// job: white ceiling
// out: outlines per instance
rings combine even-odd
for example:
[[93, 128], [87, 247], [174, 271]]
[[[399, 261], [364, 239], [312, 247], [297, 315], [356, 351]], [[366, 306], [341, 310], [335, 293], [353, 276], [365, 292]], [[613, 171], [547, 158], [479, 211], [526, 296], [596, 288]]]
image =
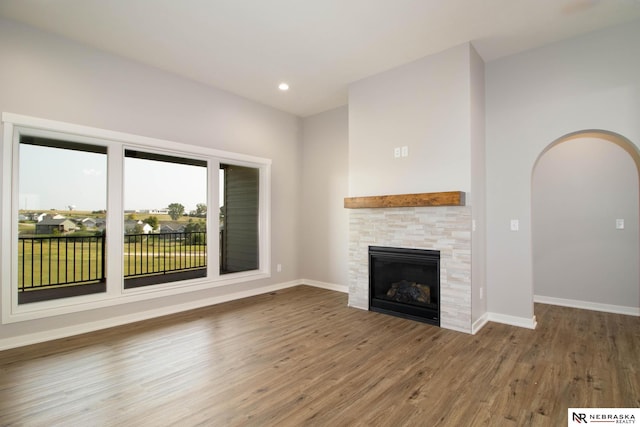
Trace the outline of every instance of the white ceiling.
[[[349, 83], [468, 41], [472, 43], [486, 62], [511, 54], [620, 23], [640, 19], [640, 0], [0, 0], [0, 16], [34, 26], [81, 42], [245, 97], [303, 117], [346, 104]], [[281, 81], [287, 81], [291, 88], [287, 93], [276, 89]]]

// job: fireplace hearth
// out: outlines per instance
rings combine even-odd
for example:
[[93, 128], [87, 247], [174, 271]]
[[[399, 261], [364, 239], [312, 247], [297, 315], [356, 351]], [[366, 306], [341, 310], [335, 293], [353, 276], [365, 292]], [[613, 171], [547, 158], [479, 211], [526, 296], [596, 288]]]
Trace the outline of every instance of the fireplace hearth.
[[393, 315], [440, 326], [440, 252], [436, 250], [431, 250], [389, 247], [369, 246], [369, 310]]

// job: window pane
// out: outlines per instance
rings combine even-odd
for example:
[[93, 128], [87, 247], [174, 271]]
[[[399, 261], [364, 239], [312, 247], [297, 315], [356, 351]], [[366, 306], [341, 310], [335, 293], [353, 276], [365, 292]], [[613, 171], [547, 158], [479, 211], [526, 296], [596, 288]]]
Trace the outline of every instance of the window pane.
[[125, 288], [130, 288], [189, 279], [206, 276], [207, 262], [206, 256], [207, 174], [206, 162], [198, 160], [130, 150], [126, 150], [124, 168], [124, 232], [124, 266]]
[[220, 164], [221, 175], [220, 242], [220, 274], [225, 274], [244, 271], [255, 270], [259, 268], [258, 232], [259, 206], [259, 169], [226, 164]]
[[41, 138], [23, 136], [19, 148], [18, 287], [18, 300], [19, 304], [101, 292], [105, 292], [105, 267], [106, 263], [105, 238], [107, 159], [105, 147]]

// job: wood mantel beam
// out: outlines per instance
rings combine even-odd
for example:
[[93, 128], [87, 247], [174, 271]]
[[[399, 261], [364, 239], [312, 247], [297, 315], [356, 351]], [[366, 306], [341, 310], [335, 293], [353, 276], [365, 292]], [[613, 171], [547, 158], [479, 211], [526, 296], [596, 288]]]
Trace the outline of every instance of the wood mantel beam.
[[368, 208], [417, 207], [444, 206], [465, 206], [465, 193], [460, 191], [452, 191], [450, 192], [420, 193], [412, 194], [389, 195], [360, 197], [349, 197], [344, 199], [344, 207], [349, 209]]

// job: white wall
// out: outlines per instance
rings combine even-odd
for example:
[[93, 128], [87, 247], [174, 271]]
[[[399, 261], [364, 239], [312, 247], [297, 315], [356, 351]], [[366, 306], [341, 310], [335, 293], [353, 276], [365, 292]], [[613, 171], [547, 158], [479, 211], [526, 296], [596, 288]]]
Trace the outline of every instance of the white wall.
[[344, 199], [348, 194], [348, 107], [345, 106], [303, 119], [302, 179], [300, 248], [301, 254], [301, 277], [331, 285], [337, 285], [346, 288], [348, 284], [348, 211], [344, 207]]
[[[543, 297], [617, 306], [624, 313], [624, 307], [640, 307], [640, 285], [639, 262], [640, 258], [639, 217], [639, 181], [636, 163], [626, 150], [613, 142], [600, 138], [586, 136], [561, 142], [543, 154], [535, 166], [532, 190], [533, 267], [535, 298]], [[615, 227], [617, 218], [624, 219], [625, 227], [621, 230]]]
[[[447, 191], [471, 191], [470, 111], [469, 44], [464, 44], [445, 51], [353, 83], [349, 87], [349, 197]], [[409, 156], [405, 158], [395, 159], [393, 153], [394, 147], [408, 146]]]
[[[637, 146], [640, 142], [640, 54], [640, 22], [635, 22], [486, 63], [487, 127], [487, 292], [489, 312], [505, 315], [531, 322], [533, 316], [532, 242], [531, 217], [531, 190], [532, 172], [536, 159], [550, 143], [567, 134], [584, 129], [601, 129], [617, 133], [629, 139]], [[520, 231], [512, 232], [509, 228], [510, 219], [520, 219]]]
[[[77, 325], [106, 324], [113, 318], [134, 317], [143, 312], [160, 312], [168, 307], [188, 306], [234, 293], [251, 292], [299, 278], [297, 238], [299, 230], [297, 213], [300, 200], [300, 154], [301, 120], [294, 116], [260, 105], [237, 96], [180, 78], [174, 75], [80, 45], [9, 21], [0, 20], [0, 111], [26, 115], [248, 154], [272, 159], [272, 275], [270, 279], [91, 311], [41, 320], [0, 325], [0, 342], [4, 343], [30, 336], [46, 336], [52, 329], [71, 330]], [[278, 262], [284, 266], [282, 273], [276, 273], [274, 267]]]
[[475, 226], [472, 230], [472, 245], [471, 249], [472, 261], [472, 323], [476, 322], [487, 312], [486, 295], [486, 181], [485, 155], [486, 147], [485, 135], [486, 131], [485, 126], [486, 106], [485, 91], [485, 63], [472, 46], [470, 52], [470, 138], [471, 160], [471, 192], [468, 203], [472, 206], [472, 216]]

